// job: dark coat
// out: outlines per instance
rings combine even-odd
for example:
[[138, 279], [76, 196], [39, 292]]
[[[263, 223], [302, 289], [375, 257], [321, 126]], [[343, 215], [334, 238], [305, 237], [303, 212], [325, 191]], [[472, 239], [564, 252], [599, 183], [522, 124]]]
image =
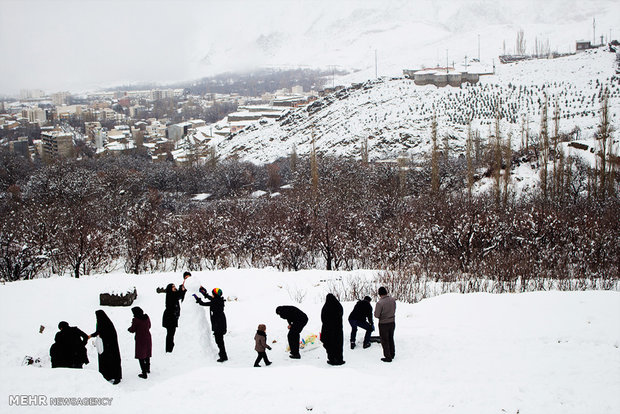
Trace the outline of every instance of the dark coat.
[[286, 319], [291, 326], [296, 325], [301, 325], [305, 326], [308, 322], [308, 318], [306, 314], [298, 308], [293, 306], [279, 306], [276, 308], [276, 312], [281, 318]]
[[328, 354], [328, 359], [337, 361], [342, 360], [343, 344], [343, 325], [342, 321], [343, 317], [343, 307], [334, 295], [330, 293], [326, 296], [326, 301], [322, 309], [321, 314], [322, 327], [321, 332], [321, 341]]
[[371, 325], [373, 325], [373, 311], [371, 303], [366, 300], [359, 300], [354, 307], [347, 320], [363, 321], [367, 321]]
[[55, 341], [50, 350], [52, 368], [59, 367], [81, 368], [83, 364], [88, 364], [89, 362], [85, 345], [88, 341], [88, 337], [83, 331], [76, 327], [66, 327], [55, 334]]
[[210, 319], [212, 327], [212, 331], [216, 334], [226, 334], [227, 330], [227, 324], [226, 317], [224, 313], [225, 300], [220, 296], [212, 296], [205, 292], [202, 292], [205, 297], [210, 301], [208, 302], [203, 302], [200, 298], [196, 297], [196, 301], [202, 306], [206, 306], [210, 307]]
[[128, 330], [130, 332], [135, 334], [135, 358], [138, 359], [150, 358], [152, 355], [152, 340], [150, 330], [151, 325], [150, 318], [140, 310], [140, 312], [134, 312], [134, 317], [132, 320], [132, 324]]
[[263, 331], [257, 330], [257, 331], [254, 338], [255, 340], [255, 350], [258, 352], [265, 352], [266, 349], [271, 349], [271, 347], [267, 344], [267, 340], [266, 333]]
[[183, 301], [185, 296], [186, 290], [184, 286], [181, 286], [179, 290], [173, 291], [172, 288], [173, 284], [169, 284], [166, 289], [165, 309], [163, 314], [162, 321], [162, 326], [166, 328], [178, 327], [178, 320], [180, 316], [180, 302], [178, 301]]
[[103, 310], [95, 311], [97, 323], [96, 330], [90, 337], [99, 336], [103, 343], [103, 352], [98, 355], [99, 371], [106, 380], [120, 380], [122, 376], [121, 359], [116, 330], [112, 322]]

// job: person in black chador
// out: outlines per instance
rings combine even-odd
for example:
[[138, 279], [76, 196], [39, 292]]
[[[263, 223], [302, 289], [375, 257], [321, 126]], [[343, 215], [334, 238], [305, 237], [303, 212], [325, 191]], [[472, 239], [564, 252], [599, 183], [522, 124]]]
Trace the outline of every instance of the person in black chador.
[[276, 313], [282, 318], [288, 320], [288, 329], [289, 327], [288, 339], [290, 350], [290, 358], [297, 359], [301, 358], [299, 350], [300, 333], [308, 321], [307, 315], [299, 309], [293, 306], [280, 306], [276, 308]]
[[[178, 320], [180, 316], [180, 305], [179, 301], [183, 301], [185, 296], [186, 290], [184, 285], [185, 280], [178, 291], [176, 287], [173, 283], [168, 284], [165, 290], [166, 295], [165, 302], [165, 308], [162, 319], [162, 326], [167, 329], [166, 342], [166, 352], [172, 352], [174, 347], [174, 337], [178, 324]], [[184, 279], [186, 279], [185, 275], [190, 273], [185, 271]]]
[[122, 376], [121, 359], [116, 330], [112, 322], [103, 310], [96, 310], [96, 331], [89, 337], [95, 337], [99, 336], [103, 344], [103, 352], [98, 355], [99, 371], [105, 379], [115, 384], [120, 383]]
[[55, 336], [55, 343], [50, 347], [50, 352], [52, 368], [61, 367], [78, 368], [82, 368], [83, 364], [88, 364], [89, 362], [85, 345], [87, 344], [88, 339], [88, 335], [78, 328], [69, 326], [68, 322], [62, 321], [58, 324], [59, 331]]
[[217, 345], [219, 349], [219, 358], [216, 362], [224, 362], [228, 360], [224, 341], [224, 335], [226, 334], [227, 328], [226, 318], [224, 312], [224, 304], [225, 300], [222, 296], [222, 290], [218, 288], [212, 289], [213, 296], [209, 295], [204, 287], [201, 286], [199, 290], [205, 298], [209, 299], [209, 302], [204, 302], [195, 294], [193, 295], [197, 303], [203, 306], [210, 306], [210, 318], [213, 334]]
[[350, 337], [351, 349], [355, 349], [356, 335], [358, 327], [366, 330], [363, 342], [363, 349], [367, 348], [371, 346], [370, 341], [371, 334], [374, 330], [373, 318], [371, 300], [370, 296], [365, 296], [363, 300], [359, 300], [354, 307], [348, 318], [351, 328], [351, 335]]
[[326, 296], [326, 301], [322, 309], [321, 314], [322, 327], [321, 332], [321, 341], [327, 353], [327, 363], [331, 365], [341, 365], [345, 363], [343, 359], [343, 326], [342, 322], [343, 314], [343, 310], [342, 306], [336, 297], [331, 293]]

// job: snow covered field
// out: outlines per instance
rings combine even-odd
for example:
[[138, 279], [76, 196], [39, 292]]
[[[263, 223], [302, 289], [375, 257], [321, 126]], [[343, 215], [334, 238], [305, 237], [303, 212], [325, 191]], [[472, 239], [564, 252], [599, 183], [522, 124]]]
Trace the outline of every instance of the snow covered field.
[[[329, 367], [323, 347], [302, 350], [302, 360], [289, 360], [286, 350], [286, 322], [275, 314], [275, 306], [289, 304], [300, 307], [311, 318], [301, 336], [320, 332], [320, 311], [330, 280], [350, 276], [349, 272], [306, 271], [288, 274], [271, 270], [226, 270], [213, 272], [196, 272], [188, 283], [189, 291], [183, 304], [173, 354], [164, 354], [165, 330], [160, 326], [165, 296], [155, 292], [156, 287], [182, 282], [181, 273], [133, 276], [119, 273], [81, 278], [51, 278], [0, 285], [0, 412], [38, 413], [45, 412], [91, 412], [114, 413], [150, 412], [267, 413], [355, 413], [359, 412], [432, 413], [620, 413], [620, 293], [595, 291], [512, 294], [448, 294], [412, 305], [398, 302], [396, 322], [396, 359], [390, 364], [381, 362], [381, 345], [350, 350], [346, 343], [350, 331], [346, 319], [355, 303], [345, 302], [345, 366]], [[96, 350], [88, 344], [90, 364], [82, 370], [51, 369], [48, 351], [61, 319], [91, 334], [95, 329], [95, 310], [99, 309], [98, 293], [135, 287], [139, 293], [135, 304], [151, 316], [153, 340], [152, 373], [146, 381], [137, 377], [139, 366], [133, 356], [133, 335], [127, 332], [132, 316], [129, 308], [104, 308], [116, 326], [122, 355], [123, 379], [117, 387], [108, 383], [98, 374]], [[219, 286], [228, 300], [226, 307], [229, 329], [225, 339], [230, 360], [223, 364], [216, 363], [216, 348], [210, 332], [208, 309], [196, 305], [191, 295], [201, 284], [209, 289]], [[93, 407], [10, 406], [10, 395], [42, 395], [48, 397], [113, 397], [111, 406]], [[270, 367], [254, 368], [254, 333], [259, 322], [267, 325], [268, 342], [276, 340], [268, 354], [273, 363]], [[25, 355], [42, 358], [42, 367], [21, 365]], [[372, 277], [372, 272], [354, 272], [355, 276]]]

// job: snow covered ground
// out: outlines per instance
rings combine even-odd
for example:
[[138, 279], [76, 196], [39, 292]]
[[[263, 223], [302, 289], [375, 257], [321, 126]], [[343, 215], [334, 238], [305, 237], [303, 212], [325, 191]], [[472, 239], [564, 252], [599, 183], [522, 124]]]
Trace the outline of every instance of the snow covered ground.
[[[127, 413], [131, 412], [294, 413], [347, 413], [384, 411], [396, 413], [620, 413], [620, 292], [587, 291], [492, 295], [488, 294], [444, 295], [412, 305], [398, 302], [396, 332], [396, 359], [390, 365], [380, 361], [381, 347], [375, 343], [368, 349], [345, 347], [345, 366], [327, 366], [325, 351], [319, 346], [302, 351], [302, 360], [290, 360], [286, 351], [286, 322], [275, 314], [275, 306], [287, 304], [299, 306], [311, 318], [302, 335], [320, 332], [320, 310], [331, 280], [350, 277], [372, 277], [372, 272], [335, 272], [311, 271], [284, 273], [271, 270], [225, 270], [213, 272], [194, 272], [182, 310], [173, 354], [164, 354], [165, 330], [160, 326], [165, 296], [155, 292], [156, 287], [181, 281], [180, 273], [135, 276], [122, 273], [92, 276], [78, 280], [64, 277], [17, 282], [0, 286], [0, 411], [13, 413], [70, 412]], [[118, 331], [123, 367], [123, 380], [117, 387], [108, 383], [98, 374], [96, 351], [89, 343], [88, 350], [91, 363], [82, 370], [51, 369], [48, 354], [59, 321], [65, 320], [89, 333], [94, 331], [99, 292], [113, 289], [119, 291], [136, 286], [139, 295], [135, 304], [151, 315], [153, 340], [152, 373], [146, 381], [137, 377], [139, 366], [133, 355], [133, 336], [127, 332], [132, 317], [129, 308], [104, 308]], [[230, 361], [218, 365], [206, 309], [195, 304], [191, 295], [201, 284], [209, 289], [219, 286], [228, 300], [226, 308], [229, 330], [225, 338]], [[111, 406], [91, 407], [10, 406], [10, 395], [41, 395], [51, 397], [113, 397]], [[259, 323], [267, 324], [268, 341], [276, 340], [268, 354], [273, 363], [270, 367], [254, 368], [254, 332]], [[42, 358], [42, 367], [21, 365], [25, 355]], [[343, 305], [346, 319], [354, 304], [347, 301]], [[350, 332], [345, 319], [345, 343]]]

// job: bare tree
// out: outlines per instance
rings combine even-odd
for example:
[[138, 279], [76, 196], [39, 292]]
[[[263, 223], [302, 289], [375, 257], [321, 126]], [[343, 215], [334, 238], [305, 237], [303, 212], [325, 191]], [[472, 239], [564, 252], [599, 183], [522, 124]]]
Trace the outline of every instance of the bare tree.
[[516, 43], [515, 53], [518, 55], [525, 55], [526, 51], [526, 42], [523, 29], [519, 29], [517, 32]]

